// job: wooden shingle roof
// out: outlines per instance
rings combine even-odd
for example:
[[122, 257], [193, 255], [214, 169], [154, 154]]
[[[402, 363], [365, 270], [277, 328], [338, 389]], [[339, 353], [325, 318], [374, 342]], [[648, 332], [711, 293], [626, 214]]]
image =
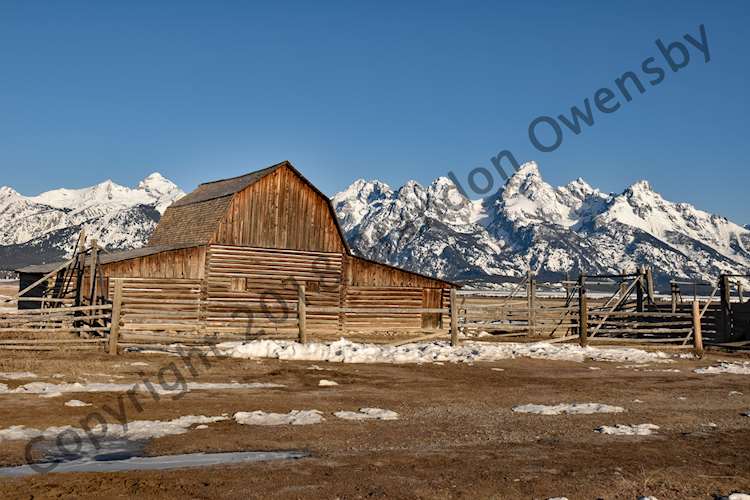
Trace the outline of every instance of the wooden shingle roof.
[[[177, 244], [173, 245], [169, 245], [149, 246], [135, 249], [113, 252], [101, 252], [99, 255], [99, 260], [101, 264], [107, 264], [124, 261], [156, 254], [198, 246], [194, 244]], [[20, 273], [32, 273], [46, 274], [59, 267], [65, 261], [58, 261], [49, 263], [26, 266], [15, 270]], [[90, 260], [87, 256], [86, 261], [87, 266]]]

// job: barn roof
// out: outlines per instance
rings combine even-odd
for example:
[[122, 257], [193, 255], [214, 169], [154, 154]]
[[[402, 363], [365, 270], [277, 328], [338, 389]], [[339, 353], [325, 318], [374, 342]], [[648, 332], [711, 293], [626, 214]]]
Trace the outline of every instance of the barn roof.
[[[176, 250], [200, 246], [195, 244], [179, 244], [177, 245], [168, 245], [150, 246], [134, 249], [115, 252], [107, 252], [103, 251], [99, 254], [100, 264], [108, 264], [156, 254]], [[65, 261], [59, 261], [50, 263], [26, 266], [15, 271], [20, 273], [45, 274], [50, 272], [59, 267]]]
[[228, 208], [233, 196], [280, 168], [285, 167], [294, 172], [301, 180], [326, 201], [332, 218], [336, 225], [342, 244], [350, 255], [350, 250], [334, 208], [329, 198], [297, 170], [289, 161], [285, 160], [274, 165], [236, 177], [203, 183], [190, 193], [172, 204], [165, 212], [150, 239], [149, 245], [180, 244], [189, 242], [207, 244], [211, 239]]
[[280, 163], [246, 174], [240, 176], [203, 183], [198, 186], [195, 190], [173, 203], [170, 207], [179, 207], [194, 204], [225, 197], [232, 195], [246, 188], [274, 171], [278, 168], [285, 165], [291, 167], [291, 165], [287, 160]]

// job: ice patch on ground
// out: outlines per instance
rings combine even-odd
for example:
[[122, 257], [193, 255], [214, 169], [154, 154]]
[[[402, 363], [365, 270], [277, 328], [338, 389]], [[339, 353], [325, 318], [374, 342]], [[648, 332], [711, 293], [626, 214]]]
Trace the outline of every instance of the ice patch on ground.
[[700, 374], [722, 374], [720, 373], [750, 375], [750, 362], [735, 363], [729, 362], [722, 362], [717, 365], [708, 367], [695, 369], [694, 372]]
[[620, 413], [625, 411], [623, 407], [614, 406], [598, 403], [588, 403], [578, 404], [574, 403], [572, 404], [544, 405], [531, 404], [515, 406], [511, 410], [520, 413], [529, 413], [543, 415], [578, 414], [611, 413]]
[[[177, 394], [183, 391], [183, 386], [178, 383], [174, 384], [177, 388], [163, 388], [157, 383], [150, 382], [150, 388], [144, 383], [127, 384], [109, 383], [71, 383], [53, 384], [45, 382], [33, 382], [9, 390], [6, 384], [0, 384], [0, 395], [7, 394], [38, 394], [44, 397], [56, 397], [66, 393], [115, 392], [126, 392], [132, 389], [137, 392], [148, 392], [152, 390], [160, 394]], [[284, 387], [283, 385], [271, 383], [201, 383], [193, 382], [186, 384], [187, 391], [198, 390], [228, 389], [232, 390], [243, 389], [278, 388]]]
[[318, 384], [321, 387], [329, 387], [336, 386], [340, 385], [337, 382], [329, 380], [323, 379], [321, 379]]
[[[133, 440], [157, 438], [166, 436], [186, 433], [191, 425], [198, 424], [204, 424], [228, 420], [225, 416], [210, 417], [204, 416], [184, 416], [170, 421], [154, 421], [142, 420], [130, 422], [124, 425], [110, 423], [105, 426], [99, 425], [93, 427], [91, 432], [96, 436], [105, 436], [109, 439], [122, 438]], [[29, 440], [40, 436], [46, 439], [55, 439], [59, 436], [77, 435], [81, 439], [87, 439], [87, 433], [83, 429], [70, 426], [55, 426], [44, 429], [29, 428], [19, 424], [5, 429], [0, 429], [0, 440]]]
[[354, 343], [345, 339], [330, 343], [314, 343], [302, 344], [292, 341], [268, 340], [259, 340], [246, 342], [226, 342], [216, 346], [222, 354], [237, 358], [269, 358], [285, 360], [355, 363], [392, 363], [397, 364], [416, 363], [493, 361], [517, 358], [528, 358], [558, 360], [581, 362], [585, 360], [640, 363], [669, 362], [670, 356], [662, 352], [651, 352], [630, 348], [609, 348], [583, 347], [571, 344], [531, 343], [514, 343], [492, 344], [476, 342], [465, 342], [456, 347], [451, 347], [449, 342], [438, 341], [397, 346]]
[[[291, 451], [283, 451], [277, 452], [264, 452], [199, 453], [172, 455], [152, 457], [133, 457], [125, 459], [112, 459], [95, 457], [42, 465], [43, 469], [53, 464], [55, 473], [90, 472], [104, 473], [109, 472], [122, 472], [142, 470], [156, 471], [200, 467], [214, 467], [226, 465], [276, 460], [300, 459], [309, 455], [305, 452]], [[29, 465], [13, 467], [0, 467], [0, 476], [21, 477], [37, 474], [39, 470]]]
[[71, 407], [81, 407], [92, 406], [92, 404], [83, 402], [84, 401], [77, 400], [73, 399], [75, 400], [70, 400], [63, 404], [66, 406]]
[[343, 411], [335, 412], [334, 415], [339, 418], [347, 420], [371, 420], [375, 419], [380, 420], [398, 420], [399, 416], [397, 412], [378, 408], [361, 408], [359, 412]]
[[619, 435], [637, 435], [639, 436], [650, 435], [660, 428], [659, 426], [649, 423], [644, 424], [628, 425], [619, 424], [612, 426], [601, 426], [594, 430], [602, 434]]
[[0, 379], [12, 380], [29, 379], [34, 379], [39, 377], [31, 372], [0, 372]]
[[293, 410], [286, 414], [274, 413], [267, 413], [262, 411], [244, 412], [237, 412], [233, 417], [237, 423], [245, 425], [259, 425], [266, 426], [289, 425], [308, 425], [321, 423], [325, 420], [319, 410]]

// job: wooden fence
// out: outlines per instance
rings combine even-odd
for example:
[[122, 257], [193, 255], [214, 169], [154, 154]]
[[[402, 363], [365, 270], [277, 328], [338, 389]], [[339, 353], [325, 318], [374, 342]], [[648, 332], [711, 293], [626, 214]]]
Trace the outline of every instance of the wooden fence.
[[[428, 332], [430, 338], [444, 336], [447, 340], [451, 330], [453, 342], [457, 341], [457, 322], [450, 320], [451, 312], [447, 307], [423, 307], [423, 290], [351, 287], [347, 294], [344, 306], [321, 304], [318, 288], [310, 295], [304, 284], [298, 284], [291, 295], [286, 288], [283, 293], [258, 294], [257, 300], [222, 295], [209, 297], [206, 291], [206, 284], [203, 280], [175, 279], [111, 278], [109, 282], [112, 305], [112, 333], [110, 337], [110, 352], [115, 353], [118, 347], [153, 345], [167, 343], [200, 343], [269, 338], [278, 339], [295, 339], [305, 342], [310, 339], [327, 340], [341, 336], [344, 331], [350, 339], [376, 331], [382, 334], [371, 340], [392, 341], [394, 336], [408, 335], [422, 337]], [[423, 328], [424, 316], [440, 318], [436, 327]], [[443, 317], [448, 318], [443, 328]]]
[[[721, 337], [724, 307], [716, 296], [720, 287], [714, 287], [712, 295], [686, 301], [673, 294], [670, 300], [653, 296], [644, 273], [622, 276], [611, 294], [601, 293], [592, 297], [588, 292], [589, 281], [567, 282], [564, 292], [545, 293], [531, 275], [509, 293], [484, 290], [426, 292], [422, 289], [349, 287], [340, 303], [322, 296], [319, 282], [310, 291], [301, 276], [286, 276], [270, 293], [249, 297], [245, 285], [231, 284], [234, 277], [218, 274], [215, 279], [229, 279], [229, 289], [206, 280], [150, 278], [114, 278], [107, 280], [105, 304], [75, 306], [66, 298], [22, 298], [18, 301], [45, 301], [46, 308], [0, 313], [0, 349], [53, 349], [56, 345], [72, 348], [100, 348], [106, 343], [113, 354], [120, 348], [171, 343], [201, 344], [233, 340], [273, 339], [330, 340], [342, 335], [371, 342], [403, 343], [423, 339], [450, 339], [455, 346], [461, 334], [475, 341], [500, 341], [507, 340], [623, 344], [655, 344], [702, 350], [702, 341], [715, 344]], [[743, 318], [745, 302], [740, 298], [731, 321]], [[234, 262], [241, 255], [225, 254]], [[231, 291], [244, 286], [242, 295]]]
[[[111, 315], [112, 305], [103, 304], [72, 307], [60, 302], [58, 307], [51, 307], [40, 309], [21, 309], [17, 311], [0, 313], [0, 349], [11, 350], [51, 350], [63, 347], [67, 349], [80, 349], [99, 348], [103, 346], [110, 331], [109, 323]], [[19, 298], [18, 301], [39, 300]]]

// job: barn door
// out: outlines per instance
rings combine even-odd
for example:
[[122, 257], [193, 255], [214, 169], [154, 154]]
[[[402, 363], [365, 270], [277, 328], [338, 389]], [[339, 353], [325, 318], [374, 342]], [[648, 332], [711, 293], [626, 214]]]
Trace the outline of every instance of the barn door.
[[[425, 288], [423, 289], [422, 308], [428, 308], [433, 309], [442, 308], [442, 289]], [[441, 327], [441, 321], [442, 315], [439, 313], [422, 313], [422, 328], [427, 329], [436, 329]]]
[[750, 340], [750, 302], [744, 303], [732, 303], [732, 323], [734, 331], [733, 332], [732, 339], [743, 340]]

